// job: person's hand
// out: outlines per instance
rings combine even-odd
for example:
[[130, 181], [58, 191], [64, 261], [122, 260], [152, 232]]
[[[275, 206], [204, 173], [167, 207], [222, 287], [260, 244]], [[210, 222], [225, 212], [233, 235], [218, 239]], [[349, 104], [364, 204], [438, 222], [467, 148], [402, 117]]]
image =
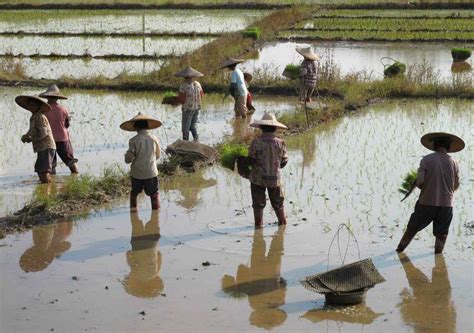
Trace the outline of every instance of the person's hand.
[[22, 135], [21, 140], [24, 144], [25, 143], [29, 142], [29, 137], [25, 134], [26, 135]]

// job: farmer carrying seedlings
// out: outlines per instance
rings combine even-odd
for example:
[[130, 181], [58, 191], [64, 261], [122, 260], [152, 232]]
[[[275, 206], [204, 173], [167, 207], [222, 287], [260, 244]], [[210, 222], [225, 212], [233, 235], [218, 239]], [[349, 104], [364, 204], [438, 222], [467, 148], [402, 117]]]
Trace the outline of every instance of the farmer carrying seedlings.
[[229, 90], [230, 96], [231, 94], [235, 101], [234, 107], [235, 117], [238, 118], [246, 118], [248, 112], [247, 105], [247, 96], [248, 92], [243, 73], [240, 69], [236, 68], [237, 64], [244, 62], [244, 60], [238, 59], [230, 58], [225, 60], [221, 68], [226, 68], [231, 71], [231, 82]]
[[69, 168], [72, 173], [78, 173], [77, 165], [76, 164], [78, 160], [74, 157], [68, 129], [70, 124], [69, 113], [66, 107], [58, 103], [58, 99], [68, 99], [61, 94], [57, 85], [53, 84], [47, 88], [47, 90], [39, 95], [40, 97], [47, 98], [49, 106], [51, 107], [51, 111], [46, 113], [45, 114], [50, 124], [56, 146], [56, 153], [54, 156], [52, 174], [56, 173], [55, 169], [57, 164], [57, 154], [61, 159]]
[[152, 208], [153, 211], [160, 208], [158, 192], [159, 188], [157, 162], [160, 156], [160, 147], [157, 138], [151, 134], [149, 130], [157, 128], [163, 124], [160, 121], [139, 113], [136, 116], [120, 125], [121, 129], [127, 131], [136, 131], [137, 135], [130, 139], [129, 144], [129, 148], [125, 155], [125, 163], [131, 163], [131, 170], [130, 174], [131, 178], [130, 207], [130, 211], [136, 211], [137, 207], [137, 198], [138, 194], [145, 190], [146, 195], [150, 196]]
[[252, 127], [257, 127], [262, 130], [262, 134], [252, 141], [249, 150], [249, 157], [253, 166], [250, 172], [249, 178], [251, 185], [252, 205], [254, 212], [255, 227], [259, 228], [263, 227], [263, 211], [266, 204], [266, 199], [265, 192], [267, 189], [271, 204], [277, 216], [279, 225], [286, 225], [286, 220], [283, 203], [284, 199], [283, 192], [281, 188], [281, 169], [286, 165], [288, 160], [285, 140], [275, 137], [276, 128], [287, 129], [285, 125], [277, 121], [275, 115], [270, 113], [265, 113], [262, 119], [254, 122], [249, 125]]
[[416, 184], [421, 190], [420, 195], [415, 207], [414, 213], [412, 214], [408, 223], [407, 228], [396, 250], [398, 252], [402, 252], [406, 248], [417, 233], [433, 222], [433, 233], [436, 238], [435, 245], [435, 254], [442, 253], [448, 234], [453, 214], [453, 208], [454, 192], [459, 188], [459, 169], [458, 164], [448, 153], [461, 151], [465, 145], [462, 139], [452, 134], [436, 132], [425, 134], [421, 139], [422, 145], [435, 152], [425, 156], [421, 161], [417, 174]]
[[304, 57], [300, 67], [300, 94], [299, 98], [300, 102], [311, 102], [311, 97], [314, 90], [316, 86], [317, 80], [317, 68], [316, 61], [319, 60], [319, 56], [313, 51], [311, 47], [297, 47], [296, 50], [298, 53]]
[[179, 86], [179, 94], [177, 100], [179, 104], [182, 104], [182, 130], [183, 140], [189, 140], [189, 132], [191, 131], [194, 141], [198, 141], [198, 134], [196, 129], [196, 125], [201, 107], [201, 103], [204, 93], [200, 83], [195, 78], [204, 76], [205, 75], [189, 66], [188, 67], [176, 73], [175, 76], [182, 77], [184, 78], [184, 82]]
[[35, 165], [35, 171], [38, 175], [41, 182], [44, 183], [51, 183], [51, 174], [53, 170], [53, 162], [56, 151], [56, 146], [50, 125], [44, 113], [51, 112], [51, 108], [45, 101], [38, 97], [32, 96], [20, 95], [15, 98], [15, 102], [21, 107], [31, 112], [30, 125], [28, 132], [21, 137], [22, 142], [27, 143], [32, 143], [34, 152], [37, 153], [37, 157]]

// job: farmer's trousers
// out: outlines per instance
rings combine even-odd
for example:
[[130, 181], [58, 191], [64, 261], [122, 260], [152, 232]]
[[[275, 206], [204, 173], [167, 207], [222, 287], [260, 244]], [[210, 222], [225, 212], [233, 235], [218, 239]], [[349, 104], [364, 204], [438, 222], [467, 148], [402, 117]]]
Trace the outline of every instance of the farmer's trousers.
[[266, 195], [265, 193], [268, 189], [268, 193], [271, 204], [274, 209], [278, 209], [283, 207], [284, 199], [283, 192], [280, 186], [274, 187], [267, 187], [261, 186], [251, 183], [252, 207], [257, 209], [259, 208], [263, 209], [266, 205]]
[[411, 216], [408, 224], [407, 229], [414, 233], [416, 233], [422, 230], [428, 226], [433, 221], [433, 235], [436, 236], [447, 235], [449, 231], [449, 227], [451, 223], [453, 215], [453, 211], [452, 207], [445, 207], [422, 205], [417, 202], [415, 206], [415, 210]]
[[300, 90], [300, 95], [299, 97], [300, 101], [304, 101], [311, 97], [314, 91], [315, 87], [315, 85], [306, 85], [302, 82], [301, 81]]
[[199, 113], [199, 109], [195, 110], [189, 110], [183, 109], [182, 112], [182, 128], [183, 140], [189, 140], [189, 132], [191, 131], [194, 140], [198, 140], [198, 133], [197, 135], [196, 125], [198, 118]]

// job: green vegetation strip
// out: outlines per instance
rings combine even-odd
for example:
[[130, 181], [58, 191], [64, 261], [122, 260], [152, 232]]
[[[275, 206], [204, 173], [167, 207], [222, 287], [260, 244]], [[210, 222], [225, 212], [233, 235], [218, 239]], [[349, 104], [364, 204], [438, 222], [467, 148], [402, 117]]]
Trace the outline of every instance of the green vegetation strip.
[[374, 30], [385, 31], [419, 31], [424, 30], [431, 31], [474, 31], [474, 27], [473, 20], [468, 18], [464, 19], [438, 18], [421, 19], [403, 18], [381, 18], [373, 19], [351, 18], [319, 18], [308, 22], [304, 22], [298, 25], [297, 28], [311, 28], [319, 31], [324, 30], [366, 30], [370, 31]]
[[351, 18], [357, 17], [360, 18], [381, 18], [385, 17], [390, 18], [447, 18], [455, 19], [460, 18], [474, 18], [474, 10], [411, 10], [407, 9], [401, 10], [390, 10], [373, 9], [369, 10], [320, 10], [314, 13], [314, 17], [328, 17]]
[[449, 41], [470, 42], [474, 41], [474, 31], [470, 32], [440, 31], [353, 31], [349, 30], [331, 31], [291, 31], [284, 31], [279, 34], [279, 40], [302, 40], [307, 41], [316, 40], [337, 41], [335, 40], [358, 41], [431, 41]]

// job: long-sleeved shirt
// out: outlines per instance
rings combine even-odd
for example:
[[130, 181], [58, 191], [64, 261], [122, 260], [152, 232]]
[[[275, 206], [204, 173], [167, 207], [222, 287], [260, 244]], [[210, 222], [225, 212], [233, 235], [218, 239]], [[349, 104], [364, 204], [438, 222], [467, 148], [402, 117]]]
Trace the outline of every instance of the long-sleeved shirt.
[[317, 79], [317, 70], [316, 63], [315, 61], [307, 60], [306, 59], [302, 61], [300, 69], [300, 73], [302, 82], [305, 87], [313, 87], [316, 85]]
[[267, 187], [275, 187], [280, 186], [281, 170], [280, 164], [287, 162], [288, 159], [286, 145], [283, 139], [278, 138], [272, 133], [264, 133], [252, 141], [249, 151], [249, 157], [254, 158], [255, 160], [255, 164], [250, 173], [249, 180], [256, 185]]
[[240, 69], [236, 68], [231, 74], [231, 83], [235, 83], [236, 85], [236, 95], [241, 96], [246, 96], [248, 91], [247, 88], [243, 73]]
[[155, 136], [151, 135], [149, 131], [144, 129], [138, 131], [137, 135], [130, 139], [129, 144], [129, 148], [125, 155], [125, 163], [131, 163], [131, 171], [130, 173], [131, 177], [138, 179], [147, 179], [155, 177], [158, 175], [157, 160], [160, 156], [160, 148], [158, 140]]
[[69, 134], [65, 124], [69, 121], [69, 114], [67, 108], [57, 103], [50, 104], [51, 110], [45, 113], [45, 115], [49, 122], [53, 135], [55, 142], [65, 142], [69, 141]]
[[28, 132], [24, 136], [24, 140], [27, 142], [32, 142], [33, 147], [33, 151], [36, 153], [48, 149], [56, 149], [56, 145], [53, 137], [51, 128], [47, 119], [45, 115], [38, 111], [33, 113], [30, 119], [30, 126]]
[[421, 188], [419, 199], [419, 203], [425, 205], [445, 207], [453, 207], [454, 193], [459, 188], [459, 167], [456, 161], [449, 155], [446, 153], [436, 152], [425, 156], [425, 157], [421, 160], [417, 176], [417, 186]]

